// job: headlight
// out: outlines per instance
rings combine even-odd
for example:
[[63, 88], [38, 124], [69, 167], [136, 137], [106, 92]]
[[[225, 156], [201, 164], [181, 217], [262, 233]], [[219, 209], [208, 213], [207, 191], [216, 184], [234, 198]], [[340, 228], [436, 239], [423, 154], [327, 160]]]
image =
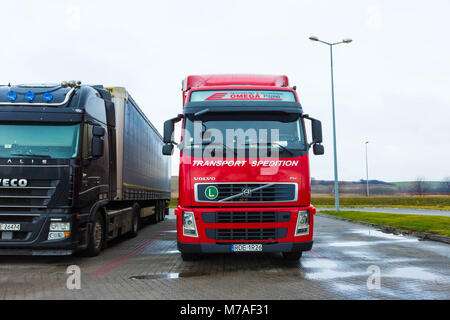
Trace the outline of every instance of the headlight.
[[309, 211], [305, 210], [301, 210], [298, 214], [297, 225], [296, 224], [295, 236], [297, 236], [309, 234]]
[[198, 236], [194, 214], [195, 213], [187, 211], [183, 212], [183, 235], [186, 236], [198, 237]]
[[70, 223], [68, 222], [51, 222], [50, 225], [50, 231], [70, 231]]
[[63, 239], [69, 236], [70, 234], [70, 232], [49, 232], [48, 236], [48, 240], [56, 240]]

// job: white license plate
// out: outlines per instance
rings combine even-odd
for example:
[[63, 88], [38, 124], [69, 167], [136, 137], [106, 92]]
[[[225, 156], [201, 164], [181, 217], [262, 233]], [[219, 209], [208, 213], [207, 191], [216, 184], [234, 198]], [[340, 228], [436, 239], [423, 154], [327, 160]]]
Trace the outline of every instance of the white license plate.
[[0, 224], [0, 231], [20, 231], [20, 224]]
[[262, 244], [233, 244], [231, 250], [232, 248], [232, 252], [255, 252], [262, 251]]

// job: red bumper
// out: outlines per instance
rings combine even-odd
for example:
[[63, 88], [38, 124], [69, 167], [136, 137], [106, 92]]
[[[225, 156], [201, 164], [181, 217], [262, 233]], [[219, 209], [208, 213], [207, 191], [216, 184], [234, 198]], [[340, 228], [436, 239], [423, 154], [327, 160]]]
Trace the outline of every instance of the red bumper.
[[[301, 243], [312, 245], [315, 208], [311, 206], [303, 207], [256, 207], [237, 208], [233, 207], [223, 208], [200, 207], [194, 208], [190, 208], [178, 206], [175, 210], [175, 214], [177, 217], [177, 224], [178, 242], [182, 244], [204, 244], [209, 246], [213, 244], [242, 243], [261, 243], [269, 245], [277, 245], [282, 248], [287, 247], [291, 244], [295, 247], [307, 248], [311, 245], [301, 246]], [[183, 235], [182, 214], [185, 211], [194, 212], [198, 235], [197, 237]], [[295, 230], [297, 222], [298, 212], [306, 209], [309, 213], [309, 233], [304, 235], [295, 236]], [[247, 221], [255, 219], [248, 219], [244, 222], [234, 222], [245, 220], [244, 216], [247, 211], [248, 216], [260, 215], [261, 211], [264, 215], [276, 216], [276, 219], [270, 218], [262, 218], [258, 220], [268, 220], [272, 222], [255, 222]], [[250, 233], [250, 237], [242, 238], [239, 235]], [[234, 220], [227, 218], [227, 214], [235, 216]], [[227, 236], [231, 233], [235, 235], [227, 240]]]

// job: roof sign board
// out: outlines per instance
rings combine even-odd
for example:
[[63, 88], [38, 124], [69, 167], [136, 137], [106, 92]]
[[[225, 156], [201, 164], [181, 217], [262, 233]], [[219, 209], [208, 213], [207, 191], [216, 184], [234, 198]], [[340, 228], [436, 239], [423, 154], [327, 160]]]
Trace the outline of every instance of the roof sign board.
[[196, 91], [191, 91], [190, 102], [209, 101], [287, 101], [294, 102], [296, 101], [294, 93], [292, 91], [272, 90], [200, 90]]

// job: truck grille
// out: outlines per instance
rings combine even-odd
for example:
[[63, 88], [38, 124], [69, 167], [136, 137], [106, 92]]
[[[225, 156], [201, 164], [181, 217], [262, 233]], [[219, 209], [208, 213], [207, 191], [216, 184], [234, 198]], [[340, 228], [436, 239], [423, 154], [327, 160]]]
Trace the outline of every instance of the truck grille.
[[290, 212], [264, 211], [244, 211], [240, 212], [234, 211], [229, 212], [222, 211], [220, 212], [202, 212], [202, 219], [204, 223], [268, 223], [285, 222], [289, 222], [290, 218]]
[[287, 233], [287, 228], [256, 228], [254, 229], [207, 229], [205, 230], [207, 238], [212, 239], [219, 240], [274, 240], [286, 237]]
[[[225, 202], [229, 203], [244, 202], [292, 202], [297, 200], [297, 184], [293, 183], [250, 183], [238, 184], [230, 183], [208, 184], [200, 183], [196, 185], [196, 201], [205, 202]], [[217, 195], [214, 199], [210, 195], [215, 195], [217, 191]], [[214, 192], [211, 192], [209, 187], [212, 187]]]
[[0, 187], [0, 208], [47, 208], [50, 201], [56, 189], [59, 180], [33, 180], [28, 187]]

